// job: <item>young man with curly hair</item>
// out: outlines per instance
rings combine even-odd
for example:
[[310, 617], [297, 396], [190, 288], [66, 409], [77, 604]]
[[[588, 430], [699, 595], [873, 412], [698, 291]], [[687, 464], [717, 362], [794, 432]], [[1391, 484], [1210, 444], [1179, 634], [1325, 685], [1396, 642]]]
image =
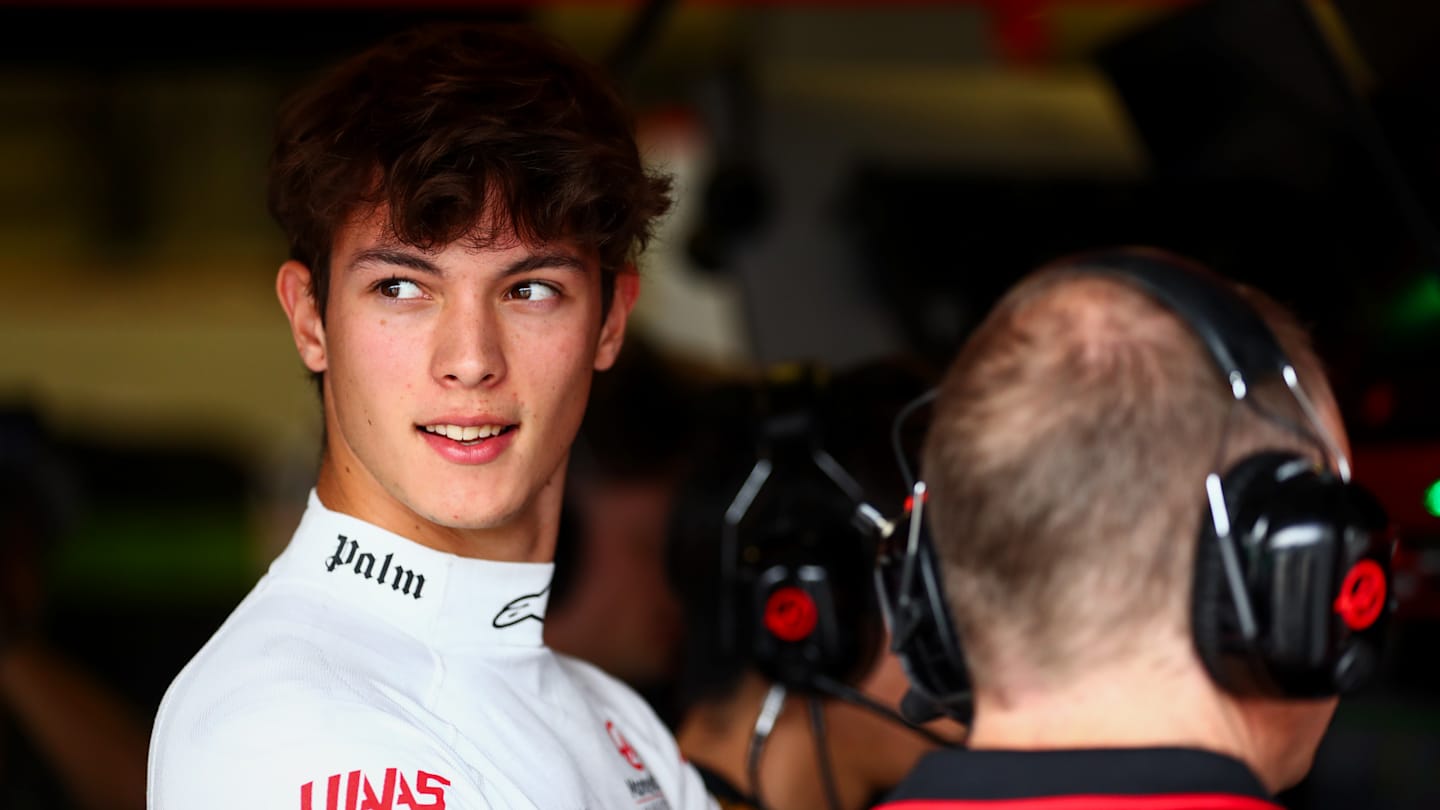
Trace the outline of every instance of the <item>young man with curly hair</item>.
[[291, 242], [291, 258], [278, 270], [277, 291], [302, 361], [318, 380], [326, 434], [318, 479], [294, 538], [256, 587], [172, 685], [156, 720], [150, 764], [150, 808], [296, 808], [302, 810], [421, 808], [702, 807], [710, 801], [661, 722], [636, 694], [596, 668], [549, 651], [541, 639], [566, 465], [594, 373], [614, 363], [639, 286], [632, 261], [669, 203], [669, 182], [645, 172], [624, 107], [591, 66], [531, 30], [450, 25], [406, 32], [350, 60], [292, 99], [281, 118], [270, 173], [270, 208]]

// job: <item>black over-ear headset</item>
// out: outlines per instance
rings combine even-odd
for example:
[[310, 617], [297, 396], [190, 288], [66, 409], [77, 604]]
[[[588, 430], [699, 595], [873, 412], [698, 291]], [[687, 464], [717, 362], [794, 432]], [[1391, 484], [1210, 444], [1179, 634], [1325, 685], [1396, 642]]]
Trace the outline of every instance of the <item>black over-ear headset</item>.
[[868, 509], [860, 486], [822, 445], [823, 382], [817, 369], [801, 367], [773, 373], [761, 391], [758, 457], [725, 512], [721, 546], [722, 576], [720, 638], [725, 650], [744, 651], [766, 677], [795, 691], [816, 692], [817, 678], [851, 684], [872, 667], [880, 648], [881, 618], [870, 583], [875, 537], [872, 526], [858, 518], [859, 511]]
[[[900, 378], [849, 375], [831, 385], [821, 369], [803, 365], [774, 368], [758, 391], [756, 457], [727, 506], [721, 528], [719, 644], [721, 655], [751, 663], [772, 682], [757, 716], [746, 762], [756, 806], [764, 807], [758, 790], [760, 756], [789, 694], [804, 696], [828, 807], [841, 807], [833, 774], [821, 698], [839, 699], [902, 723], [896, 712], [861, 693], [854, 685], [871, 670], [881, 650], [882, 618], [873, 583], [877, 543], [889, 521], [867, 502], [864, 489], [827, 448], [852, 464], [869, 487], [885, 487], [868, 457], [876, 446], [873, 429], [866, 412], [895, 394], [887, 384], [906, 385]], [[944, 743], [925, 729], [914, 729], [935, 743]]]
[[[1300, 384], [1296, 370], [1259, 314], [1234, 290], [1196, 265], [1153, 251], [1119, 250], [1080, 256], [1066, 263], [1078, 272], [1116, 279], [1139, 289], [1176, 314], [1201, 341], [1234, 398], [1279, 424], [1286, 421], [1254, 406], [1251, 396], [1259, 384], [1278, 379], [1288, 390], [1309, 424], [1289, 426], [1322, 450], [1332, 463], [1322, 468], [1305, 455], [1287, 450], [1262, 450], [1207, 476], [1194, 573], [1192, 607], [1194, 641], [1200, 658], [1214, 680], [1232, 694], [1311, 698], [1353, 692], [1374, 671], [1381, 655], [1386, 625], [1394, 606], [1390, 582], [1391, 540], [1384, 511], [1374, 496], [1350, 480], [1349, 463]], [[951, 626], [933, 551], [923, 530], [924, 482], [916, 484], [905, 533], [896, 530], [883, 546], [877, 578], [897, 653], [905, 663], [917, 697], [932, 708], [965, 719], [970, 697], [960, 645]]]
[[[884, 526], [876, 558], [875, 583], [890, 639], [891, 650], [899, 659], [912, 686], [900, 705], [901, 714], [911, 723], [924, 723], [945, 715], [967, 726], [974, 716], [971, 684], [964, 656], [945, 595], [941, 572], [929, 535], [925, 514], [927, 491], [924, 481], [914, 482], [898, 521]], [[893, 432], [898, 460], [905, 467], [898, 437], [902, 423], [915, 409], [934, 399], [934, 390], [912, 403], [897, 416]]]

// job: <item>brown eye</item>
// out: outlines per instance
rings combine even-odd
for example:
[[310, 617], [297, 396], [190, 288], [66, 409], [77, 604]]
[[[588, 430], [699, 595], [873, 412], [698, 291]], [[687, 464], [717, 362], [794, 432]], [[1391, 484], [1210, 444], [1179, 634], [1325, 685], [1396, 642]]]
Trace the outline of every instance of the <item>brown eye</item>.
[[535, 281], [528, 281], [513, 287], [511, 293], [512, 297], [529, 301], [541, 301], [551, 299], [559, 296], [559, 291], [554, 287], [543, 282]]
[[418, 285], [413, 282], [402, 279], [387, 279], [377, 284], [377, 289], [382, 296], [395, 299], [411, 299], [421, 297], [421, 291]]

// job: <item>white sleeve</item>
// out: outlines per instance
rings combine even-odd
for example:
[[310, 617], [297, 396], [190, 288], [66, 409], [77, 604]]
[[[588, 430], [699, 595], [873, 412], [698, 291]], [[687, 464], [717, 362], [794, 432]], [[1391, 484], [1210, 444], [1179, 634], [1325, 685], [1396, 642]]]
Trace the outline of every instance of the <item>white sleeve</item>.
[[464, 810], [490, 808], [479, 776], [449, 753], [445, 746], [414, 725], [369, 706], [337, 701], [296, 706], [277, 706], [242, 715], [228, 714], [223, 722], [213, 725], [197, 722], [158, 731], [152, 746], [149, 810], [386, 810]]

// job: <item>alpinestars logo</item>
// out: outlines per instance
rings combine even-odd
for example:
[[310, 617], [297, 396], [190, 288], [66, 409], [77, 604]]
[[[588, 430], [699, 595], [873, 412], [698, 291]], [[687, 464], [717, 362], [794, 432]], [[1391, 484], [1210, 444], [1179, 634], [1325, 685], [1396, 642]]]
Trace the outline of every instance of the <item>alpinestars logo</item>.
[[387, 768], [377, 788], [367, 775], [358, 770], [329, 776], [317, 789], [317, 782], [311, 781], [301, 785], [299, 810], [446, 810], [445, 788], [451, 785], [450, 779], [420, 770], [416, 772], [413, 780], [407, 779], [406, 774], [395, 768]]
[[[424, 576], [393, 562], [394, 553], [387, 553], [380, 562], [372, 553], [359, 551], [358, 542], [343, 535], [339, 535], [336, 551], [325, 560], [326, 571], [335, 572], [337, 568], [353, 566], [353, 573], [368, 579], [375, 579], [379, 585], [387, 585], [387, 575], [391, 576], [389, 583], [393, 590], [420, 600], [425, 582]], [[378, 561], [380, 565], [377, 577], [375, 569]]]
[[537, 603], [548, 591], [548, 586], [538, 593], [523, 595], [507, 603], [493, 619], [491, 624], [498, 629], [507, 628], [528, 619], [533, 619], [544, 623], [544, 617], [539, 611]]

